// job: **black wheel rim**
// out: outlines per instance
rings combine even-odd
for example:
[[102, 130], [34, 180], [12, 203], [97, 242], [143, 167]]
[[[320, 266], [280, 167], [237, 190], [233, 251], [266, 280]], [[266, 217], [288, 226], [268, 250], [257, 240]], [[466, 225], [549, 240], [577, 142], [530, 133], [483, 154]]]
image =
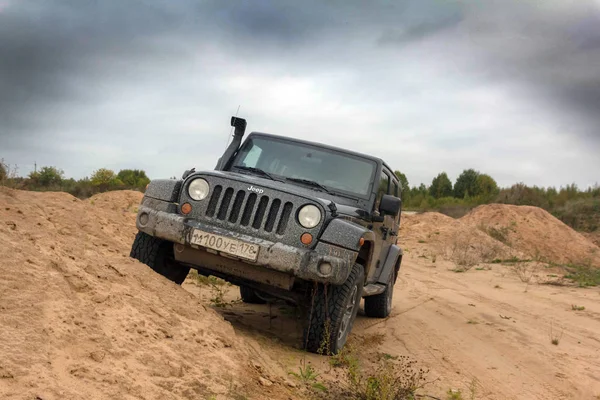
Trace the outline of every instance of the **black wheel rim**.
[[337, 349], [341, 348], [345, 343], [353, 322], [353, 318], [356, 314], [356, 309], [359, 303], [358, 296], [358, 285], [354, 285], [350, 298], [346, 306], [343, 311], [341, 318], [340, 326], [337, 337]]

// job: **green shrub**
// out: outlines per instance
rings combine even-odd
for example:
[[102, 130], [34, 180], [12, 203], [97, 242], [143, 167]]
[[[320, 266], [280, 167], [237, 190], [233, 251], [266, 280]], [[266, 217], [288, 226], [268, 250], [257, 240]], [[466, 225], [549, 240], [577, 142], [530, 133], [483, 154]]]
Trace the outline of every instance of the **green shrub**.
[[568, 225], [579, 231], [593, 232], [599, 229], [600, 225], [600, 198], [592, 198], [575, 199], [567, 201], [563, 206], [559, 207], [552, 212], [554, 216], [555, 216]]
[[55, 187], [59, 187], [63, 179], [64, 175], [63, 171], [53, 166], [44, 166], [38, 171], [33, 172], [29, 174], [29, 178], [35, 186], [37, 185], [43, 188]]
[[565, 267], [567, 273], [564, 277], [573, 281], [581, 287], [597, 286], [600, 285], [600, 269], [592, 267], [591, 265], [580, 265], [570, 264]]
[[133, 169], [125, 169], [118, 172], [117, 177], [125, 186], [143, 189], [151, 181], [146, 175], [145, 171], [141, 170]]
[[8, 178], [8, 166], [4, 163], [4, 159], [0, 159], [0, 182], [4, 182], [3, 181]]

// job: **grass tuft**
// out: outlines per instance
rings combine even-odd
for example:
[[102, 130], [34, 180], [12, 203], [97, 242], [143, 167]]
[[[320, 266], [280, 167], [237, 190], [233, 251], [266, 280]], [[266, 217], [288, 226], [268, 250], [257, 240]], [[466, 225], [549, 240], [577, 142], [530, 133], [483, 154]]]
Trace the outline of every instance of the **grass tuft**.
[[600, 269], [594, 268], [588, 264], [581, 265], [569, 264], [565, 267], [567, 274], [563, 277], [570, 280], [582, 287], [591, 287], [600, 285]]

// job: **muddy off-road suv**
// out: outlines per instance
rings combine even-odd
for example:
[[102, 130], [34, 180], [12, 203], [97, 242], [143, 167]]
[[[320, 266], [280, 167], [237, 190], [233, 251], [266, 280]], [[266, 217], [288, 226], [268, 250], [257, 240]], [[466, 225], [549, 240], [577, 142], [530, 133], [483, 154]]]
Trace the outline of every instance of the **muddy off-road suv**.
[[400, 186], [390, 167], [378, 158], [328, 146], [285, 137], [253, 132], [241, 143], [247, 125], [244, 119], [232, 117], [231, 125], [235, 128], [232, 141], [213, 170], [203, 171], [187, 170], [180, 179], [154, 180], [148, 186], [138, 211], [136, 224], [139, 231], [132, 246], [131, 255], [175, 283], [182, 284], [191, 267], [204, 275], [214, 275], [239, 286], [242, 300], [248, 303], [262, 303], [276, 297], [299, 305], [305, 317], [303, 346], [310, 352], [326, 350], [334, 354], [345, 345], [363, 296], [365, 314], [370, 317], [384, 318], [390, 315], [394, 285], [402, 262], [402, 250], [396, 245], [401, 213]]

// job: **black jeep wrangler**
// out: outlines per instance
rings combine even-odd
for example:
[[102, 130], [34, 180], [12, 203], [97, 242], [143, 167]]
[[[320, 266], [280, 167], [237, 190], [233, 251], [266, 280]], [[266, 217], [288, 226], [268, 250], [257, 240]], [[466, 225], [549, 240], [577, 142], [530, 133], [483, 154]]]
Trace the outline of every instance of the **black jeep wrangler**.
[[201, 274], [219, 277], [239, 286], [242, 300], [249, 303], [261, 303], [270, 298], [278, 298], [300, 305], [306, 316], [303, 345], [308, 351], [318, 352], [326, 342], [329, 353], [335, 353], [344, 346], [364, 296], [366, 316], [384, 318], [390, 314], [394, 286], [402, 260], [402, 250], [396, 245], [401, 213], [400, 186], [390, 167], [378, 158], [320, 144], [252, 131], [242, 145], [246, 124], [244, 119], [232, 117], [231, 124], [235, 129], [233, 139], [213, 171], [185, 171], [181, 180], [153, 180], [148, 186], [138, 211], [136, 225], [139, 231], [132, 246], [131, 255], [175, 283], [181, 284], [192, 267]]

